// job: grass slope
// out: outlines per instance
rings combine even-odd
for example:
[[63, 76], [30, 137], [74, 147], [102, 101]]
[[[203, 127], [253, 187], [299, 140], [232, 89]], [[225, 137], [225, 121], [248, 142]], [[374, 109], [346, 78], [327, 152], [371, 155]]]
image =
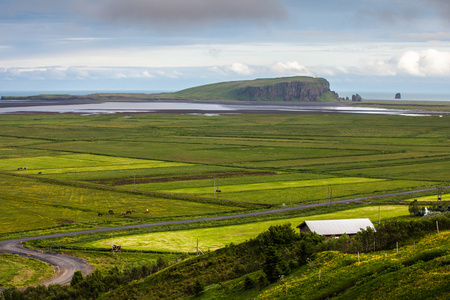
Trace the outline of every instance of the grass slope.
[[[450, 294], [448, 283], [449, 279], [450, 245], [450, 232], [446, 231], [439, 234], [432, 234], [411, 245], [399, 248], [398, 254], [393, 250], [363, 254], [346, 254], [334, 251], [320, 252], [313, 261], [297, 269], [284, 279], [284, 283], [276, 282], [262, 289], [258, 289], [258, 283], [254, 288], [244, 289], [245, 276], [255, 279], [261, 274], [257, 267], [247, 261], [256, 259], [253, 252], [245, 248], [232, 246], [176, 264], [147, 278], [143, 281], [126, 286], [104, 295], [101, 299], [117, 299], [132, 296], [136, 299], [303, 299], [389, 299], [396, 298], [423, 299], [423, 294], [430, 299], [446, 299]], [[192, 297], [195, 280], [203, 282], [205, 291], [198, 296]], [[248, 274], [243, 277], [238, 274]]]
[[50, 265], [39, 260], [23, 258], [17, 255], [5, 254], [0, 254], [0, 287], [9, 287], [13, 286], [18, 287], [22, 287], [39, 283], [50, 277], [54, 274], [54, 271]]
[[[244, 89], [247, 87], [261, 87], [274, 85], [282, 83], [300, 82], [313, 88], [316, 87], [328, 87], [329, 85], [328, 81], [322, 78], [317, 78], [302, 76], [298, 76], [296, 77], [287, 77], [268, 79], [261, 79], [241, 81], [224, 82], [212, 84], [186, 89], [172, 94], [173, 96], [190, 99], [236, 100], [262, 100], [260, 99], [247, 99], [242, 96], [239, 91]], [[337, 101], [336, 97], [329, 92], [320, 99], [322, 101]], [[277, 100], [283, 100], [282, 98]]]

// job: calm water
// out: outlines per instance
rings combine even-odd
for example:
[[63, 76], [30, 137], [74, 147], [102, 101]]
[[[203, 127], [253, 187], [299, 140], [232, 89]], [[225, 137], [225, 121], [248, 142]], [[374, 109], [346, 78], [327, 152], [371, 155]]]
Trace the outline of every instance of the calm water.
[[432, 115], [428, 112], [423, 112], [415, 110], [409, 110], [389, 109], [366, 107], [354, 107], [346, 106], [341, 103], [330, 104], [326, 103], [294, 104], [290, 103], [272, 104], [247, 104], [201, 103], [179, 102], [84, 102], [78, 103], [63, 101], [8, 101], [4, 100], [0, 102], [0, 114], [17, 113], [59, 113], [96, 114], [128, 113], [147, 112], [168, 112], [200, 114], [210, 115], [236, 113], [325, 113], [379, 114], [386, 115], [425, 116]]

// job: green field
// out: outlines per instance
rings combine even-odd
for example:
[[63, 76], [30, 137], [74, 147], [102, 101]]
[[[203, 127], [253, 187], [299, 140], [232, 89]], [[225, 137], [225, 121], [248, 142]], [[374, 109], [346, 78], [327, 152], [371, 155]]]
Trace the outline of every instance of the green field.
[[[72, 114], [4, 115], [0, 116], [0, 239], [29, 237], [51, 233], [182, 219], [189, 219], [281, 207], [282, 202], [288, 206], [362, 197], [450, 185], [450, 124], [448, 115], [427, 117], [368, 115], [261, 114], [208, 116], [173, 114], [143, 114], [83, 115]], [[382, 206], [381, 219], [408, 218], [408, 205], [398, 205], [408, 198], [435, 202], [437, 191], [417, 195], [371, 200], [372, 205], [351, 204], [352, 209], [343, 211], [345, 205], [319, 210], [272, 215], [224, 222], [206, 222], [156, 229], [120, 231], [115, 238], [106, 234], [80, 236], [56, 240], [40, 240], [42, 245], [60, 247], [59, 251], [69, 251], [73, 245], [75, 254], [85, 257], [100, 270], [116, 265], [123, 269], [155, 261], [159, 256], [174, 262], [185, 252], [194, 252], [197, 238], [201, 250], [206, 251], [251, 239], [272, 225], [290, 222], [293, 227], [305, 220], [367, 217], [376, 223], [378, 219], [378, 200]], [[0, 255], [0, 285], [22, 286], [39, 282], [53, 271], [46, 265], [33, 265], [35, 261]], [[99, 248], [109, 248], [112, 242], [132, 251], [161, 251], [165, 254], [131, 252], [113, 256]], [[272, 288], [266, 292], [269, 297], [280, 291]], [[291, 285], [296, 289], [304, 288], [293, 279]], [[131, 215], [120, 213], [135, 210]], [[444, 200], [449, 191], [443, 190]], [[332, 197], [327, 193], [332, 186]], [[114, 215], [106, 214], [113, 209]]]
[[17, 255], [5, 254], [0, 254], [0, 287], [3, 286], [7, 287], [12, 286], [21, 287], [39, 283], [50, 277], [54, 274], [54, 271], [50, 265], [34, 259], [23, 258]]
[[[378, 222], [379, 207], [373, 206], [365, 207], [306, 217], [299, 217], [238, 225], [177, 231], [150, 233], [151, 234], [134, 235], [104, 240], [99, 240], [91, 243], [81, 244], [81, 247], [96, 248], [107, 248], [111, 246], [111, 243], [122, 245], [122, 249], [151, 251], [174, 252], [192, 252], [196, 251], [196, 240], [199, 239], [199, 246], [201, 250], [206, 251], [219, 249], [231, 243], [240, 243], [255, 237], [262, 232], [268, 229], [270, 226], [290, 223], [294, 228], [306, 220], [320, 220], [358, 218], [369, 218], [373, 223]], [[399, 217], [409, 216], [409, 213], [406, 206], [392, 205], [380, 207], [381, 216], [381, 220]]]
[[134, 169], [161, 168], [187, 166], [188, 164], [172, 162], [168, 162], [148, 160], [114, 157], [98, 155], [84, 154], [70, 154], [60, 155], [56, 154], [51, 156], [40, 156], [34, 157], [1, 159], [1, 170], [6, 171], [13, 171], [20, 174], [35, 174], [38, 172], [42, 172], [46, 174], [50, 174], [71, 173], [75, 174], [79, 172], [113, 171], [113, 170]]
[[[11, 176], [0, 174], [0, 182], [2, 189], [0, 196], [0, 203], [2, 210], [0, 233], [4, 233], [34, 229], [49, 227], [64, 226], [81, 223], [87, 226], [96, 225], [111, 226], [110, 222], [127, 221], [132, 221], [136, 218], [154, 218], [184, 216], [217, 213], [239, 210], [239, 207], [231, 207], [206, 203], [184, 201], [172, 199], [168, 199], [127, 192], [48, 182], [31, 178]], [[137, 212], [130, 215], [123, 216], [119, 213], [133, 210]], [[112, 215], [107, 214], [110, 209], [116, 213]], [[98, 217], [98, 212], [102, 212], [104, 216]], [[145, 214], [146, 209], [149, 209], [149, 214]]]
[[442, 194], [441, 197], [441, 201], [438, 201], [438, 199], [437, 195], [433, 195], [429, 196], [418, 197], [407, 199], [405, 200], [408, 201], [412, 201], [416, 200], [420, 202], [440, 202], [444, 205], [448, 203], [449, 205], [450, 203], [450, 194]]
[[[278, 114], [223, 115], [208, 117], [200, 115], [163, 114], [95, 115], [87, 116], [71, 115], [42, 114], [38, 115], [3, 115], [0, 120], [0, 185], [2, 189], [0, 201], [4, 212], [0, 218], [1, 233], [7, 234], [19, 232], [25, 236], [35, 235], [36, 231], [63, 230], [148, 222], [156, 220], [220, 214], [258, 208], [259, 203], [278, 208], [283, 203], [291, 205], [329, 201], [328, 187], [333, 187], [332, 200], [345, 199], [448, 185], [450, 176], [450, 128], [447, 116], [417, 118], [402, 116], [344, 115], [300, 115]], [[97, 212], [106, 212], [111, 209], [117, 214], [99, 217]], [[118, 213], [136, 209], [135, 214], [124, 216]], [[214, 180], [221, 192], [214, 195]], [[150, 214], [143, 214], [148, 207]]]

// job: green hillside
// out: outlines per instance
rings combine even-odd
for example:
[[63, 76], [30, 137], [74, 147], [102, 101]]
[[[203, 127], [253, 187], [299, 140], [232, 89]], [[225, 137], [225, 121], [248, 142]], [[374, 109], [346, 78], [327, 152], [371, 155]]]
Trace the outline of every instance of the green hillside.
[[[224, 82], [195, 87], [176, 92], [171, 95], [182, 98], [191, 99], [218, 100], [233, 100], [256, 101], [338, 101], [338, 96], [329, 90], [329, 84], [327, 80], [323, 78], [317, 78], [302, 76], [288, 77], [239, 81]], [[302, 93], [312, 96], [308, 98], [302, 97]]]
[[[424, 219], [417, 221], [390, 221], [377, 228], [380, 232], [376, 237], [379, 244], [376, 252], [366, 247], [366, 243], [374, 245], [370, 230], [361, 232], [350, 244], [347, 236], [326, 241], [322, 237], [312, 234], [299, 235], [288, 225], [274, 226], [254, 239], [239, 245], [231, 245], [213, 252], [183, 261], [157, 273], [139, 282], [121, 287], [110, 293], [105, 294], [101, 299], [124, 299], [131, 297], [138, 299], [328, 299], [389, 299], [392, 294], [399, 298], [413, 299], [416, 293], [426, 294], [429, 299], [446, 299], [450, 294], [449, 280], [450, 242], [450, 231], [425, 235], [425, 231], [432, 230], [437, 220], [442, 227], [450, 226], [448, 216], [437, 219]], [[399, 248], [396, 249], [394, 240], [398, 240]]]

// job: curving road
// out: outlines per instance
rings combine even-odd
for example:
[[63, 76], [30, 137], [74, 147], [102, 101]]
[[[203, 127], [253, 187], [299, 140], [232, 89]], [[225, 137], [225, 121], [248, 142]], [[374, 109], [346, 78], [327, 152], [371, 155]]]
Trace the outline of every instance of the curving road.
[[[232, 215], [213, 217], [172, 221], [134, 225], [104, 228], [73, 232], [55, 234], [12, 240], [0, 241], [0, 252], [16, 254], [25, 257], [31, 257], [51, 264], [55, 270], [55, 275], [49, 279], [41, 283], [45, 285], [54, 284], [69, 284], [75, 271], [81, 270], [85, 276], [93, 271], [93, 267], [84, 260], [80, 258], [49, 251], [41, 251], [24, 248], [20, 241], [27, 241], [37, 239], [43, 239], [68, 236], [92, 233], [131, 229], [132, 228], [138, 228], [153, 227], [165, 225], [192, 223], [204, 221], [220, 220], [245, 217], [277, 213], [296, 210], [300, 210], [314, 207], [325, 206], [332, 204], [340, 204], [393, 196], [418, 193], [428, 191], [438, 190], [439, 188], [423, 189], [411, 191], [364, 197], [320, 203], [310, 204], [263, 211], [252, 212]], [[445, 186], [440, 188], [449, 189], [450, 186]]]
[[[40, 283], [44, 285], [55, 284], [63, 284], [69, 284], [75, 271], [81, 270], [84, 276], [85, 276], [93, 271], [93, 267], [88, 262], [81, 258], [72, 256], [59, 254], [58, 252], [48, 251], [42, 251], [24, 248], [20, 242], [20, 240], [12, 240], [8, 241], [4, 241], [0, 246], [0, 252], [15, 254], [25, 257], [37, 259], [50, 264], [53, 266], [55, 273], [52, 277]], [[26, 241], [30, 239], [22, 239]]]

